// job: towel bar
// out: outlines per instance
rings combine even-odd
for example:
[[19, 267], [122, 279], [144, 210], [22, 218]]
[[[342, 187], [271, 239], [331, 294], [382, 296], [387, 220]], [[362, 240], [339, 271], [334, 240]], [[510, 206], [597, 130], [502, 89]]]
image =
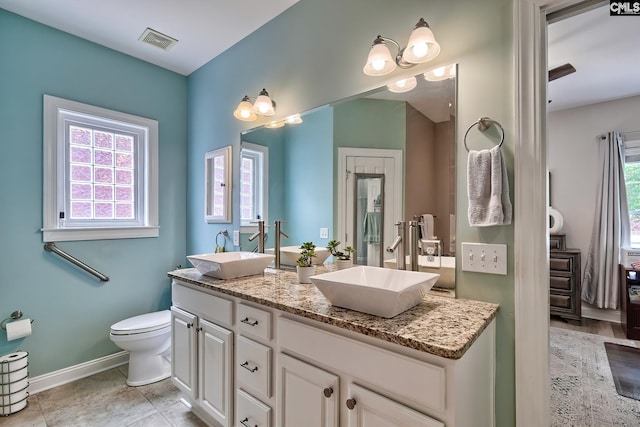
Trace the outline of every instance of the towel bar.
[[470, 151], [467, 144], [467, 136], [470, 130], [476, 125], [478, 125], [478, 129], [482, 132], [486, 131], [489, 127], [495, 124], [501, 131], [501, 139], [498, 145], [500, 148], [504, 141], [504, 130], [500, 123], [487, 117], [482, 117], [470, 125], [467, 129], [464, 135], [464, 140], [463, 138], [465, 148], [468, 152]]
[[103, 282], [109, 281], [109, 277], [99, 272], [93, 268], [81, 261], [67, 253], [57, 247], [54, 242], [48, 242], [44, 244], [44, 250], [48, 252], [52, 252], [58, 255], [64, 259], [77, 266], [98, 278]]

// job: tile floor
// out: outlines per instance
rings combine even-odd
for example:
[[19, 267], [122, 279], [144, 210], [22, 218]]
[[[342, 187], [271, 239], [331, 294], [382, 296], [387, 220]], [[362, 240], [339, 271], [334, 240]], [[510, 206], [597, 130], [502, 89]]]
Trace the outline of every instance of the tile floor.
[[63, 427], [104, 427], [109, 426], [126, 427], [201, 427], [206, 425], [195, 417], [180, 400], [180, 393], [169, 379], [145, 386], [137, 387], [127, 387], [126, 382], [127, 364], [73, 382], [38, 393], [29, 397], [28, 406], [21, 411], [6, 417], [0, 417], [0, 427], [23, 427], [27, 426], [48, 427], [58, 426]]
[[[0, 417], [0, 427], [23, 427], [27, 426], [48, 427], [60, 426], [97, 427], [115, 426], [120, 427], [202, 427], [206, 425], [198, 419], [181, 403], [179, 390], [168, 380], [141, 387], [127, 387], [126, 382], [126, 373], [127, 365], [113, 369], [51, 389], [30, 396], [27, 408], [8, 417]], [[558, 318], [552, 318], [550, 324], [554, 327], [621, 339], [625, 337], [620, 325], [583, 318], [582, 325], [574, 325]], [[633, 342], [640, 348], [640, 341]]]

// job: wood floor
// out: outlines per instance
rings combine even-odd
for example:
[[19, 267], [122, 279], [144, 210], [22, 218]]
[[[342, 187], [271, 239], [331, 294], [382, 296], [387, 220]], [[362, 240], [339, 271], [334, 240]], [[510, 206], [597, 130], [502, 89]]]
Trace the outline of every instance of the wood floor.
[[[550, 326], [565, 329], [571, 330], [603, 336], [621, 339], [626, 339], [626, 336], [622, 328], [621, 324], [587, 318], [583, 318], [579, 325], [556, 316], [551, 316], [550, 321]], [[633, 341], [637, 347], [640, 347], [640, 341]]]

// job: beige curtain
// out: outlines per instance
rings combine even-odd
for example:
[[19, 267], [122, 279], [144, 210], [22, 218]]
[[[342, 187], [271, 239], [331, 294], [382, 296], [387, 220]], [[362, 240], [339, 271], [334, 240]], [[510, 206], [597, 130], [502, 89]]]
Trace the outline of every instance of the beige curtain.
[[629, 246], [630, 230], [630, 224], [624, 175], [624, 142], [620, 132], [609, 132], [600, 143], [599, 152], [599, 184], [596, 196], [596, 207], [589, 251], [587, 255], [585, 270], [582, 285], [582, 299], [587, 302], [599, 308], [614, 309], [618, 308], [620, 296], [619, 287], [619, 261], [620, 247]]

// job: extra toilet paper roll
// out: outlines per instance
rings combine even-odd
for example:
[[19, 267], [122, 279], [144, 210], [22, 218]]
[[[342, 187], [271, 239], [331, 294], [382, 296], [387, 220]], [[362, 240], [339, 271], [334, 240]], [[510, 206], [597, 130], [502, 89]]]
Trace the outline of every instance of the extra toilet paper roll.
[[7, 341], [10, 341], [32, 335], [31, 320], [29, 319], [24, 319], [6, 323]]
[[562, 230], [563, 224], [563, 217], [561, 213], [555, 209], [549, 206], [548, 212], [550, 217], [550, 224], [549, 233], [554, 234], [558, 233]]

